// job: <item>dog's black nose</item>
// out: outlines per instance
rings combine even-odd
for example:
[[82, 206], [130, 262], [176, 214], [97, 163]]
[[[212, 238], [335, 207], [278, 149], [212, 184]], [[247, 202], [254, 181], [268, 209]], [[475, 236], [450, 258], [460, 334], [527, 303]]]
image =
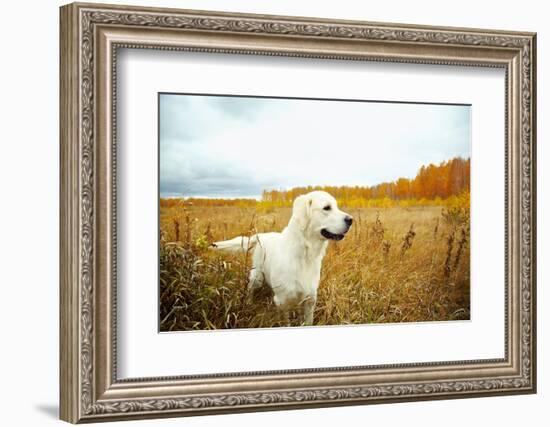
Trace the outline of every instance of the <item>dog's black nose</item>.
[[352, 225], [353, 220], [352, 217], [348, 216], [344, 219], [345, 223], [349, 226], [348, 227]]

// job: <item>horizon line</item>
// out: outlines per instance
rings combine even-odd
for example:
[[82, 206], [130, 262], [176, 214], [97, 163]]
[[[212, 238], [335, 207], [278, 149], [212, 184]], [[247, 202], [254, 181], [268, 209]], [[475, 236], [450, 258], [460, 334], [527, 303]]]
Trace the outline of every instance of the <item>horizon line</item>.
[[433, 166], [437, 166], [455, 159], [459, 159], [467, 161], [471, 160], [471, 156], [466, 157], [456, 156], [445, 160], [443, 160], [437, 163], [430, 163], [420, 166], [415, 176], [411, 178], [402, 177], [398, 177], [391, 181], [384, 181], [377, 184], [369, 185], [353, 185], [349, 184], [341, 185], [332, 185], [328, 184], [322, 185], [318, 184], [314, 185], [308, 185], [294, 186], [287, 188], [268, 188], [262, 189], [262, 194], [246, 196], [212, 196], [200, 195], [194, 196], [172, 195], [163, 196], [159, 191], [159, 199], [208, 199], [213, 200], [217, 199], [222, 200], [236, 200], [241, 199], [261, 201], [263, 198], [263, 193], [271, 191], [284, 192], [288, 192], [300, 188], [313, 188], [311, 189], [331, 187], [342, 188], [361, 188], [363, 189], [376, 187], [380, 185], [395, 183], [401, 179], [405, 179], [411, 181], [416, 178], [423, 167]]

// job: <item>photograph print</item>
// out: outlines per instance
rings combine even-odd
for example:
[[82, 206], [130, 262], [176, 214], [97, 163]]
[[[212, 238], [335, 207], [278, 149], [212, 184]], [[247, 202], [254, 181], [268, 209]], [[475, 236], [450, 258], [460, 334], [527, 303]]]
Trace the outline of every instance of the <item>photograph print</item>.
[[159, 328], [160, 332], [203, 330], [470, 320], [470, 197], [471, 105], [370, 100], [291, 98], [209, 94], [159, 93]]

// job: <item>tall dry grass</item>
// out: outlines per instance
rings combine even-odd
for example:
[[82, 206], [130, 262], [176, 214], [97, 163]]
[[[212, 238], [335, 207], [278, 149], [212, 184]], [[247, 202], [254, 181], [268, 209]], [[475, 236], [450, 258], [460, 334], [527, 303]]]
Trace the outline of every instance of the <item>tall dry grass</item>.
[[[459, 199], [446, 207], [436, 206], [346, 209], [355, 219], [352, 228], [344, 240], [330, 243], [323, 265], [313, 325], [433, 321], [468, 319], [470, 312], [469, 211]], [[251, 253], [227, 254], [208, 249], [210, 242], [263, 231], [281, 231], [288, 222], [291, 212], [290, 208], [253, 208], [229, 206], [207, 207], [175, 205], [161, 207], [160, 278], [160, 318], [162, 331], [204, 329], [265, 327], [287, 325], [273, 305], [269, 288], [263, 287], [251, 302], [247, 298], [247, 283]], [[299, 325], [299, 306], [294, 308], [291, 324]]]

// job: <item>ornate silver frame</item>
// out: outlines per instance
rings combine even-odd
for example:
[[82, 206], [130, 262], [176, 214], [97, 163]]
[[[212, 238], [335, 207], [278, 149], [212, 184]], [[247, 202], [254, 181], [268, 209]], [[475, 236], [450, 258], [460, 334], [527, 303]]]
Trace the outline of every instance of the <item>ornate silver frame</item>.
[[[434, 27], [211, 12], [76, 3], [61, 7], [60, 74], [61, 202], [60, 234], [60, 418], [73, 423], [83, 422], [297, 408], [528, 393], [536, 391], [535, 291], [536, 265], [535, 101], [536, 37], [534, 33]], [[114, 177], [116, 162], [114, 153], [116, 85], [115, 68], [117, 47], [144, 48], [341, 59], [501, 67], [506, 70], [506, 213], [506, 334], [504, 359], [267, 372], [185, 377], [118, 380], [116, 374], [116, 293], [115, 222], [116, 218]]]

